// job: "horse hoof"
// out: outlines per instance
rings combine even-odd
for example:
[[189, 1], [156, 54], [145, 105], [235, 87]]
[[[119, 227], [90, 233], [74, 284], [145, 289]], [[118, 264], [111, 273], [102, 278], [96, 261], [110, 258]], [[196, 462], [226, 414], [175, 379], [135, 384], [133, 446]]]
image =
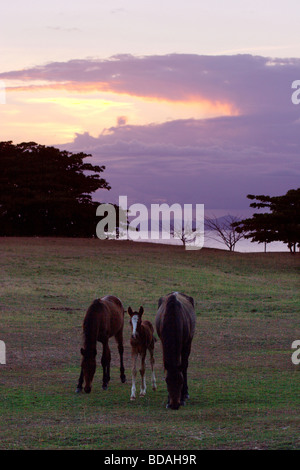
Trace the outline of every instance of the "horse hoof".
[[153, 391], [156, 391], [157, 389], [156, 385], [155, 387], [154, 385], [152, 388]]
[[140, 396], [141, 397], [145, 397], [146, 394], [144, 393], [140, 393], [139, 397]]
[[126, 376], [122, 377], [121, 376], [121, 381], [122, 383], [126, 383]]
[[131, 401], [135, 401], [136, 397], [135, 396], [131, 396], [130, 399]]
[[102, 389], [105, 390], [109, 389], [108, 388], [108, 385], [102, 385]]
[[77, 392], [77, 394], [82, 392], [82, 388], [78, 387], [77, 387], [75, 391], [76, 394]]

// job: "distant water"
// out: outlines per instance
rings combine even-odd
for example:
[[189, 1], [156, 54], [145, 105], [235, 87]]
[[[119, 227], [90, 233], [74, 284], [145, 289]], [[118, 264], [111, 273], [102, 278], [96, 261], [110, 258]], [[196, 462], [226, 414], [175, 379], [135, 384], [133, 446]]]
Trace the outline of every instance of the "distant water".
[[[260, 244], [255, 242], [253, 243], [247, 239], [240, 239], [236, 244], [235, 248], [235, 252], [248, 253], [255, 253], [264, 252], [265, 248], [263, 243]], [[217, 240], [217, 236], [211, 232], [205, 232], [204, 243], [204, 248], [214, 248], [227, 250], [225, 243]], [[176, 245], [182, 245], [182, 242], [180, 240], [172, 238], [168, 239], [164, 239], [152, 240], [149, 234], [141, 232], [140, 234], [141, 238], [135, 241], [142, 242], [161, 243], [165, 244]], [[289, 252], [288, 246], [281, 242], [273, 242], [268, 244], [267, 243], [266, 252]]]
[[[252, 242], [248, 239], [240, 239], [236, 244], [235, 248], [235, 252], [248, 253], [252, 252], [255, 253], [260, 252], [264, 252], [265, 246], [263, 243]], [[289, 252], [288, 246], [281, 242], [273, 242], [268, 244], [267, 244], [266, 248], [266, 252]], [[210, 248], [214, 248], [225, 249], [227, 248], [223, 242], [219, 242], [205, 237], [204, 247]]]

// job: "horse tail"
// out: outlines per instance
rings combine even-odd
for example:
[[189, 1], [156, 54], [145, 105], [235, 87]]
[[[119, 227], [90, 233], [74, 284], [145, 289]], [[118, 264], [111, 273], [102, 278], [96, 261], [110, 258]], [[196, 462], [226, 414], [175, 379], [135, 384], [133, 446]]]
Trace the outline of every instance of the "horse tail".
[[180, 364], [181, 341], [182, 335], [182, 326], [180, 313], [181, 305], [179, 301], [177, 300], [176, 295], [172, 294], [167, 300], [165, 307], [165, 312], [164, 319], [161, 332], [161, 337], [163, 348], [164, 366], [166, 370], [176, 370]]

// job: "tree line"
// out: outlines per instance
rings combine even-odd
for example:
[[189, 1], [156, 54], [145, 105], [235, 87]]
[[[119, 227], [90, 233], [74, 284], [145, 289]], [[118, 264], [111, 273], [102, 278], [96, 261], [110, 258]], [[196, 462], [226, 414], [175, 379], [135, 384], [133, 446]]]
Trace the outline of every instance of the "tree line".
[[[0, 236], [51, 236], [90, 237], [95, 236], [96, 221], [95, 216], [99, 202], [93, 201], [92, 194], [99, 189], [110, 190], [110, 185], [102, 176], [106, 166], [93, 165], [84, 161], [91, 154], [62, 151], [54, 147], [40, 145], [34, 142], [26, 142], [15, 145], [10, 141], [0, 142]], [[258, 209], [267, 209], [262, 213], [254, 213], [251, 218], [240, 220], [233, 216], [228, 216], [221, 219], [205, 219], [206, 228], [214, 231], [232, 252], [238, 240], [245, 238], [255, 242], [267, 244], [277, 240], [287, 244], [292, 254], [300, 244], [300, 188], [290, 190], [283, 196], [250, 195], [246, 197], [251, 200], [250, 207]], [[182, 234], [184, 240], [186, 234]]]
[[109, 190], [111, 185], [101, 176], [106, 167], [83, 162], [90, 154], [61, 151], [57, 148], [40, 145], [34, 142], [26, 142], [15, 145], [10, 141], [0, 143], [0, 163], [1, 167], [0, 182], [0, 236], [54, 236], [89, 237], [95, 235], [95, 215], [98, 204], [92, 200], [92, 193], [99, 189]]
[[293, 190], [289, 190], [286, 194], [281, 196], [255, 195], [248, 195], [247, 198], [253, 201], [249, 206], [257, 209], [267, 209], [267, 212], [259, 213], [254, 213], [252, 217], [240, 220], [237, 216], [229, 215], [219, 218], [206, 218], [205, 221], [206, 228], [216, 235], [210, 238], [217, 238], [223, 242], [230, 251], [234, 251], [236, 243], [243, 238], [248, 239], [252, 242], [263, 243], [267, 252], [267, 244], [277, 241], [282, 242], [287, 245], [292, 254], [296, 253], [297, 246], [300, 249], [300, 188]]

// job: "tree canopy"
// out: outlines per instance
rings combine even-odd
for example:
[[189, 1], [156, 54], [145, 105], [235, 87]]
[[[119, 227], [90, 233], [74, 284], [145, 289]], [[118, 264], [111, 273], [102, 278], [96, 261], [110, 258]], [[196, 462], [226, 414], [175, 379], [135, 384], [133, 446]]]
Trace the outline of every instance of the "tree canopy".
[[281, 241], [287, 245], [293, 254], [296, 250], [296, 246], [300, 246], [300, 188], [294, 190], [290, 190], [284, 195], [275, 197], [260, 195], [248, 195], [247, 198], [254, 201], [249, 206], [257, 209], [267, 208], [269, 212], [261, 213], [255, 213], [252, 218], [245, 219], [235, 224], [236, 230], [244, 233], [244, 238], [251, 238], [253, 242], [265, 243], [266, 244], [275, 241]]
[[95, 219], [97, 203], [92, 200], [92, 193], [99, 189], [110, 189], [109, 183], [100, 176], [106, 167], [84, 162], [84, 159], [92, 156], [84, 153], [72, 153], [52, 147], [40, 145], [34, 142], [26, 142], [15, 145], [10, 141], [0, 143], [0, 163], [1, 167], [0, 180], [0, 236], [69, 236], [74, 237], [95, 235]]

